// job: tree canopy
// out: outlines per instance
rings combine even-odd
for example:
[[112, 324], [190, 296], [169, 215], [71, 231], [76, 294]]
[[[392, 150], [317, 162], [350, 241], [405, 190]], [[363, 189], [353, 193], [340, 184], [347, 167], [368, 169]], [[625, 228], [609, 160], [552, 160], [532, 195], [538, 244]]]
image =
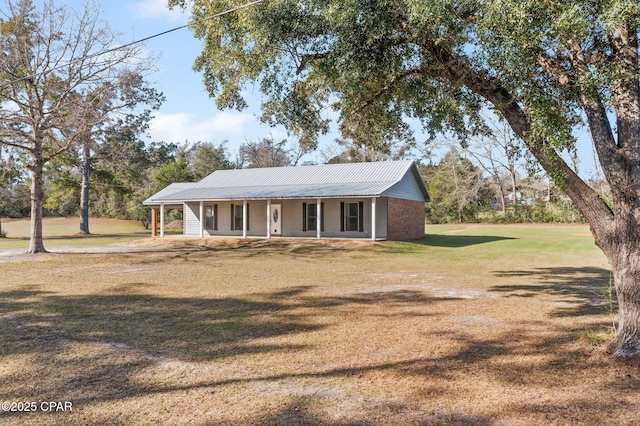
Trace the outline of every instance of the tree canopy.
[[[255, 81], [264, 95], [263, 120], [284, 125], [303, 142], [314, 143], [318, 134], [328, 130], [328, 110], [337, 111], [343, 136], [373, 146], [386, 140], [412, 137], [406, 119], [419, 118], [428, 134], [451, 131], [463, 138], [488, 131], [480, 113], [486, 108], [501, 116], [590, 223], [596, 243], [607, 256], [612, 267], [620, 308], [620, 326], [610, 348], [621, 356], [640, 354], [640, 227], [640, 103], [638, 39], [640, 4], [637, 0], [589, 0], [566, 2], [539, 0], [280, 0], [266, 1], [217, 19], [202, 19], [235, 6], [232, 0], [193, 0], [192, 15], [195, 36], [204, 40], [204, 49], [193, 66], [203, 74], [205, 87], [221, 108], [244, 108], [243, 87]], [[589, 128], [605, 177], [612, 190], [613, 209], [564, 161], [561, 153], [574, 145], [574, 128], [584, 122]], [[168, 5], [185, 7], [186, 0], [170, 0]]]

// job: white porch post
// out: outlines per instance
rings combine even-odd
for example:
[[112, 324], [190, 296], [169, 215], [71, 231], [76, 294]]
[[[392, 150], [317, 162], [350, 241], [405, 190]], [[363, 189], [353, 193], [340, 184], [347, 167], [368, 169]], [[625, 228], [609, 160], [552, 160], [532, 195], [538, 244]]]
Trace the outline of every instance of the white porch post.
[[160, 237], [164, 237], [164, 230], [165, 212], [165, 208], [164, 203], [160, 203]]
[[243, 238], [247, 239], [247, 200], [243, 200]]
[[271, 237], [271, 199], [267, 200], [267, 207], [266, 211], [267, 219], [267, 239], [270, 239]]
[[376, 241], [376, 199], [374, 196], [371, 201], [372, 215], [372, 230], [371, 234], [372, 236], [372, 240]]
[[317, 201], [316, 208], [316, 218], [317, 224], [316, 222], [317, 235], [317, 239], [320, 240], [321, 238], [321, 217], [322, 213], [321, 204], [321, 199], [319, 198], [315, 201]]
[[204, 205], [203, 201], [200, 201], [199, 206], [200, 229], [199, 232], [200, 238], [203, 238], [204, 236], [205, 219], [204, 216]]

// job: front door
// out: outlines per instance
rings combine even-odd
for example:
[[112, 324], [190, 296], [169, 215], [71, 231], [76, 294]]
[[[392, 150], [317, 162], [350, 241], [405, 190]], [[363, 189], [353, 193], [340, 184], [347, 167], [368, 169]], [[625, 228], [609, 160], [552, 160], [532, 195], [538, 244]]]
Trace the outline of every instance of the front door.
[[271, 220], [271, 235], [281, 236], [282, 232], [282, 213], [281, 204], [272, 204], [271, 207], [270, 222]]

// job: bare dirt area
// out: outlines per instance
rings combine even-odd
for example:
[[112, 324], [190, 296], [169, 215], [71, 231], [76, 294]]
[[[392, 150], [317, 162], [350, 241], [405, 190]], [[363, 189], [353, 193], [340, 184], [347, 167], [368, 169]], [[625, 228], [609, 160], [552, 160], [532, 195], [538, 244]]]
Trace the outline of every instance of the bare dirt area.
[[[0, 401], [37, 402], [37, 411], [1, 411], [1, 424], [128, 424], [459, 425], [637, 424], [640, 414], [640, 362], [611, 360], [602, 343], [610, 336], [615, 307], [605, 295], [610, 276], [603, 258], [579, 228], [456, 228], [440, 227], [421, 241], [408, 243], [326, 240], [296, 240], [152, 238], [95, 247], [74, 247], [39, 256], [16, 254], [0, 256]], [[72, 411], [44, 412], [38, 404], [47, 401], [72, 402]]]

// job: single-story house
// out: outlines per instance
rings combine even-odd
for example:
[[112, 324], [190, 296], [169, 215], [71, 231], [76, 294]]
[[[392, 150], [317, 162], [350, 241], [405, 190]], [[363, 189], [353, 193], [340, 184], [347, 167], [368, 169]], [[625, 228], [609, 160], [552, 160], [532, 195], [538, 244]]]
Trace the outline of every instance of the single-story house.
[[346, 238], [404, 240], [418, 239], [424, 236], [425, 202], [430, 201], [430, 196], [414, 161], [386, 161], [379, 162], [315, 165], [267, 168], [218, 170], [197, 183], [174, 183], [144, 201], [145, 205], [152, 207], [152, 235], [156, 235], [159, 220], [160, 236], [164, 236], [165, 210], [175, 208], [183, 209], [183, 235], [197, 237], [216, 236], [259, 237], [267, 238], [280, 237]]

